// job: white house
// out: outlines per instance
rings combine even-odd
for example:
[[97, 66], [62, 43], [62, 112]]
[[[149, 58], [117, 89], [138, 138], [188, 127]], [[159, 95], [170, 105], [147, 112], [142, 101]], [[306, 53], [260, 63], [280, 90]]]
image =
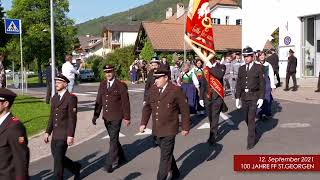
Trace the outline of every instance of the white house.
[[78, 59], [83, 60], [89, 57], [94, 55], [99, 56], [103, 56], [105, 53], [103, 49], [103, 45], [102, 38], [89, 35], [85, 35], [87, 36], [82, 36], [78, 37], [80, 44], [80, 48], [76, 49], [73, 53], [73, 59], [76, 60]]
[[241, 25], [242, 23], [242, 10], [239, 6], [236, 1], [232, 0], [212, 0], [208, 2], [210, 2], [212, 18], [213, 18], [213, 22], [214, 24], [229, 25]]
[[114, 49], [126, 47], [132, 45], [134, 45], [136, 41], [139, 29], [139, 25], [106, 25], [103, 30], [103, 49], [104, 47], [106, 53], [110, 52]]
[[319, 0], [305, 0], [302, 2], [294, 2], [291, 0], [246, 0], [242, 2], [243, 14], [243, 32], [242, 43], [243, 47], [248, 45], [256, 49], [262, 49], [266, 42], [266, 41], [271, 39], [271, 33], [279, 27], [279, 47], [280, 69], [280, 76], [285, 78], [288, 52], [289, 49], [293, 49], [298, 60], [297, 77], [300, 78], [317, 77], [320, 70], [320, 15]]

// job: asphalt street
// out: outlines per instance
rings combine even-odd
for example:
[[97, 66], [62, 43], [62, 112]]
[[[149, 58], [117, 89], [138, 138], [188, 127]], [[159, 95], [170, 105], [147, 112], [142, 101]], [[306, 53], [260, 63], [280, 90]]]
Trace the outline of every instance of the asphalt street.
[[[233, 156], [239, 154], [319, 154], [320, 150], [319, 138], [320, 136], [319, 105], [307, 104], [281, 100], [276, 100], [273, 107], [274, 117], [267, 121], [256, 121], [259, 137], [259, 141], [254, 149], [248, 151], [246, 148], [247, 126], [243, 120], [241, 111], [235, 109], [234, 100], [227, 96], [226, 101], [230, 111], [224, 114], [230, 119], [228, 120], [222, 115], [220, 119], [219, 138], [220, 140], [217, 146], [211, 147], [206, 144], [209, 132], [208, 125], [208, 119], [203, 116], [192, 115], [192, 128], [188, 136], [177, 135], [174, 154], [181, 173], [181, 179], [192, 180], [231, 180], [235, 179], [240, 180], [268, 180], [272, 179], [291, 180], [314, 180], [320, 178], [320, 173], [298, 172], [283, 172], [271, 173], [259, 172], [251, 173], [233, 172]], [[129, 86], [130, 97], [132, 112], [132, 125], [128, 128], [122, 126], [120, 142], [122, 143], [128, 162], [121, 167], [117, 169], [111, 174], [106, 173], [102, 169], [109, 146], [108, 141], [107, 132], [104, 132], [93, 138], [77, 146], [73, 147], [68, 150], [68, 156], [72, 159], [81, 163], [82, 167], [81, 175], [83, 179], [94, 180], [102, 180], [106, 179], [115, 180], [152, 180], [156, 178], [159, 162], [159, 149], [152, 147], [152, 139], [148, 130], [143, 134], [138, 134], [138, 131], [141, 115], [143, 92], [143, 86], [139, 85]], [[30, 171], [31, 179], [35, 180], [42, 179], [52, 179], [53, 158], [49, 156], [31, 164]], [[97, 86], [89, 85], [91, 86], [77, 86], [76, 91], [78, 96], [86, 96], [90, 97], [88, 101], [79, 105], [79, 107], [92, 109], [97, 90]], [[72, 175], [66, 172], [66, 179], [73, 179]], [[100, 118], [97, 123], [103, 123]], [[151, 128], [151, 120], [148, 127]]]

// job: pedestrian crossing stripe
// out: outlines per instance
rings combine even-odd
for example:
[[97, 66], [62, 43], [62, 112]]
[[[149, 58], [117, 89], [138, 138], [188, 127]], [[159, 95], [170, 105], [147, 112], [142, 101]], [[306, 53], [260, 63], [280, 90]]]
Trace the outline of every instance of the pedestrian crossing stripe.
[[5, 30], [8, 32], [12, 32], [19, 33], [20, 31], [17, 27], [15, 23], [13, 22], [15, 21], [11, 21], [11, 22], [7, 29]]
[[205, 123], [196, 129], [199, 129], [197, 130], [204, 129], [209, 129], [210, 128], [210, 124], [209, 123]]
[[[103, 139], [109, 139], [111, 137], [108, 135], [102, 138]], [[119, 137], [125, 137], [125, 135], [121, 133], [119, 133]]]
[[136, 136], [149, 135], [153, 134], [152, 133], [152, 130], [147, 128], [146, 128], [143, 133], [140, 132], [136, 134]]

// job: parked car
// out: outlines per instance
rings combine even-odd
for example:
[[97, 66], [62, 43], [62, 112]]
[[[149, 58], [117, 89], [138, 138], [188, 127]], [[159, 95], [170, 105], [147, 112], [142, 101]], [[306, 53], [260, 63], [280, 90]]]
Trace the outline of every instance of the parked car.
[[85, 70], [80, 70], [80, 74], [79, 77], [80, 81], [94, 81], [95, 79], [94, 72], [92, 70], [88, 70], [89, 69]]

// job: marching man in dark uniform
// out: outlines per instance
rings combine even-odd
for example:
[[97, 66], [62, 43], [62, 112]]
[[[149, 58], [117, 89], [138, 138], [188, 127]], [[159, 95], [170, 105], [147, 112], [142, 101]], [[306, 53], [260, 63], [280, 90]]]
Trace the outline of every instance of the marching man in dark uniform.
[[287, 64], [286, 81], [286, 85], [284, 90], [287, 91], [289, 90], [289, 83], [290, 77], [292, 77], [294, 86], [293, 85], [293, 90], [291, 91], [297, 91], [297, 84], [296, 75], [297, 63], [297, 59], [294, 55], [294, 52], [291, 48], [289, 51], [288, 64]]
[[216, 56], [206, 63], [206, 67], [204, 70], [204, 76], [201, 81], [202, 85], [200, 91], [200, 100], [199, 104], [204, 107], [205, 104], [210, 124], [210, 132], [208, 141], [207, 141], [209, 145], [215, 145], [217, 136], [218, 126], [219, 119], [221, 111], [226, 111], [226, 106], [224, 102], [224, 95], [223, 80], [226, 69], [226, 66], [217, 62], [216, 61]]
[[0, 180], [28, 180], [29, 178], [28, 172], [29, 164], [29, 154], [28, 141], [25, 127], [20, 121], [11, 114], [10, 110], [16, 96], [16, 94], [9, 90], [5, 88], [0, 88]]
[[[251, 47], [247, 47], [243, 49], [243, 54], [245, 61], [245, 65], [243, 65], [239, 68], [239, 72], [236, 87], [236, 106], [239, 110], [242, 106], [244, 112], [245, 120], [246, 124], [247, 122], [248, 127], [247, 150], [252, 149], [256, 143], [256, 135], [255, 120], [257, 109], [262, 107], [264, 96], [264, 86], [265, 86], [263, 74], [263, 69], [262, 65], [255, 63], [253, 60], [254, 53]], [[239, 103], [241, 98], [241, 104]]]
[[142, 112], [142, 116], [140, 128], [140, 132], [144, 132], [149, 120], [150, 116], [152, 116], [153, 123], [152, 124], [152, 132], [157, 138], [161, 152], [159, 170], [157, 176], [157, 180], [163, 180], [170, 179], [175, 179], [179, 177], [180, 173], [177, 167], [175, 159], [173, 155], [176, 135], [179, 129], [179, 109], [181, 113], [182, 125], [182, 135], [185, 136], [189, 133], [190, 123], [189, 105], [188, 104], [185, 96], [182, 91], [179, 87], [173, 85], [169, 80], [168, 74], [170, 74], [165, 70], [159, 70], [152, 75], [156, 78], [155, 83], [150, 89], [146, 99], [146, 102], [143, 108]]
[[102, 109], [103, 113], [102, 117], [106, 128], [110, 137], [110, 143], [109, 152], [104, 169], [107, 173], [112, 173], [115, 167], [125, 163], [125, 157], [124, 152], [119, 141], [119, 135], [122, 121], [124, 121], [125, 126], [128, 127], [130, 124], [130, 104], [128, 90], [126, 84], [116, 79], [115, 76], [114, 66], [108, 64], [104, 67], [105, 77], [106, 79], [100, 83], [95, 105], [94, 116], [92, 120], [92, 124], [96, 125], [96, 121], [100, 115]]
[[278, 82], [276, 86], [276, 87], [280, 87], [281, 83], [280, 81], [279, 70], [279, 56], [277, 54], [275, 49], [273, 47], [271, 50], [272, 55], [267, 58], [266, 61], [270, 63], [274, 71], [274, 75], [276, 76]]
[[151, 67], [150, 71], [147, 76], [147, 80], [145, 85], [144, 98], [144, 103], [145, 103], [148, 92], [152, 85], [154, 84], [155, 80], [153, 76], [153, 73], [157, 71], [158, 68], [160, 68], [160, 61], [157, 57], [153, 57], [151, 61], [150, 62]]
[[55, 85], [57, 93], [53, 97], [51, 103], [51, 112], [46, 132], [44, 138], [44, 142], [47, 143], [49, 142], [49, 137], [52, 133], [51, 149], [54, 160], [54, 176], [56, 180], [63, 180], [64, 167], [74, 174], [74, 179], [80, 179], [80, 175], [81, 165], [78, 163], [71, 160], [66, 156], [66, 152], [69, 146], [73, 145], [76, 126], [77, 120], [77, 104], [78, 100], [76, 96], [69, 93], [67, 89], [69, 81], [66, 77], [61, 74], [58, 74], [55, 79], [56, 80]]

